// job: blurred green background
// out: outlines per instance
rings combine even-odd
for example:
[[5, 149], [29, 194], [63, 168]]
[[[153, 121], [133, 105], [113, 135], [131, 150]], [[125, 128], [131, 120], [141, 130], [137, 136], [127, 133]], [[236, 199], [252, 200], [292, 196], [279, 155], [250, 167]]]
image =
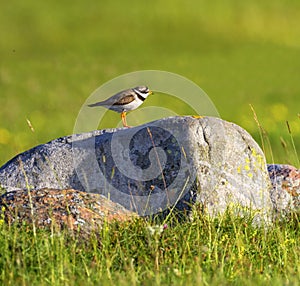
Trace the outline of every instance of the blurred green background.
[[[193, 0], [185, 2], [176, 0], [154, 1], [50, 1], [13, 1], [1, 1], [0, 22], [1, 35], [0, 52], [0, 107], [0, 166], [18, 153], [34, 146], [71, 133], [79, 110], [86, 99], [97, 87], [121, 74], [150, 69], [170, 71], [186, 77], [198, 84], [209, 96], [216, 106], [222, 118], [237, 123], [250, 132], [261, 146], [260, 134], [249, 104], [253, 105], [261, 125], [266, 130], [271, 147], [266, 151], [268, 161], [299, 165], [296, 151], [300, 154], [300, 120], [298, 116], [300, 97], [300, 1], [264, 1], [260, 0], [246, 1], [233, 0], [223, 1]], [[185, 107], [173, 107], [168, 98], [162, 96], [163, 100], [153, 96], [146, 101], [145, 105], [157, 105], [175, 108], [179, 113], [186, 114]], [[111, 112], [109, 122], [119, 122], [119, 115]], [[290, 124], [292, 140], [287, 127], [286, 121]], [[30, 129], [27, 119], [31, 122], [34, 132]]]

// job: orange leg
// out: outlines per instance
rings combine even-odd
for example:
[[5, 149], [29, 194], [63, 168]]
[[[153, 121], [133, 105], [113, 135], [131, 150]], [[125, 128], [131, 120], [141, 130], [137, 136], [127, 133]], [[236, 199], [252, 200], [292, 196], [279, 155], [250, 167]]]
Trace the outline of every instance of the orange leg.
[[126, 117], [126, 113], [124, 110], [121, 114], [122, 124], [123, 122], [123, 127], [131, 127], [127, 125]]

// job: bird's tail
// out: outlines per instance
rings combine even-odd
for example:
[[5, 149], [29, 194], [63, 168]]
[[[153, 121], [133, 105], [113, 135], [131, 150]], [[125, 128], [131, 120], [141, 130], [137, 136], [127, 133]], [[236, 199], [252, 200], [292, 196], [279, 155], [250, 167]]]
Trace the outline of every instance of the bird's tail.
[[101, 106], [104, 104], [102, 102], [98, 102], [96, 103], [87, 105], [90, 107]]

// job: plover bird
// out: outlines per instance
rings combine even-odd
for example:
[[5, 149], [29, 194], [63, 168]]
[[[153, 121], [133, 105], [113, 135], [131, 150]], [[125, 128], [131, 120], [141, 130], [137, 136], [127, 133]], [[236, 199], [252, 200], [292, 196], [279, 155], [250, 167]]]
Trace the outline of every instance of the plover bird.
[[106, 100], [92, 104], [88, 105], [89, 107], [102, 106], [108, 109], [121, 113], [121, 117], [122, 121], [124, 127], [128, 127], [126, 120], [126, 112], [133, 110], [139, 107], [150, 94], [152, 93], [147, 86], [138, 86], [133, 88], [121, 91]]

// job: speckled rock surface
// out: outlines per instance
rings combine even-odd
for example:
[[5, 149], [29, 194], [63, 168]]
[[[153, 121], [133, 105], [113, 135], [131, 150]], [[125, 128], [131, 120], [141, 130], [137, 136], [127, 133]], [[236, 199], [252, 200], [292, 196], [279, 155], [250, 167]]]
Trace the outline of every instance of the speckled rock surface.
[[84, 192], [80, 192], [72, 189], [66, 190], [42, 189], [41, 190], [23, 191], [20, 190], [6, 193], [0, 197], [1, 214], [9, 224], [16, 222], [25, 222], [29, 224], [34, 223], [35, 226], [43, 228], [45, 227], [59, 229], [66, 228], [86, 235], [94, 231], [100, 230], [104, 221], [112, 222], [113, 221], [126, 221], [138, 216], [136, 214], [129, 211], [120, 205], [113, 202], [98, 194], [89, 194]]
[[300, 170], [291, 165], [269, 164], [268, 166], [268, 170], [273, 187], [270, 194], [274, 207], [277, 212], [282, 212], [287, 213], [293, 211], [300, 211]]
[[179, 209], [189, 208], [185, 201], [192, 203], [199, 202], [209, 214], [215, 214], [224, 211], [228, 205], [235, 205], [256, 210], [257, 216], [264, 219], [269, 213], [272, 206], [270, 197], [271, 185], [262, 151], [248, 133], [237, 125], [215, 118], [208, 117], [198, 118], [188, 116], [166, 118], [133, 128], [102, 130], [60, 138], [34, 148], [19, 155], [0, 168], [0, 183], [7, 191], [31, 188], [35, 190], [46, 188], [57, 189], [75, 189], [82, 192], [101, 194], [129, 210], [134, 211], [141, 215], [147, 215], [156, 213], [176, 204]]
[[228, 206], [240, 208], [242, 214], [245, 209], [250, 208], [257, 211], [256, 219], [259, 219], [268, 213], [273, 208], [270, 198], [269, 193], [272, 188], [266, 166], [264, 154], [258, 145], [248, 133], [242, 128], [235, 124], [221, 120], [210, 120], [210, 118], [202, 118], [199, 129], [193, 131], [194, 137], [192, 141], [194, 145], [195, 155], [199, 160], [195, 160], [197, 167], [197, 174], [199, 189], [197, 196], [197, 200], [207, 209], [210, 214], [213, 214], [225, 211]]

